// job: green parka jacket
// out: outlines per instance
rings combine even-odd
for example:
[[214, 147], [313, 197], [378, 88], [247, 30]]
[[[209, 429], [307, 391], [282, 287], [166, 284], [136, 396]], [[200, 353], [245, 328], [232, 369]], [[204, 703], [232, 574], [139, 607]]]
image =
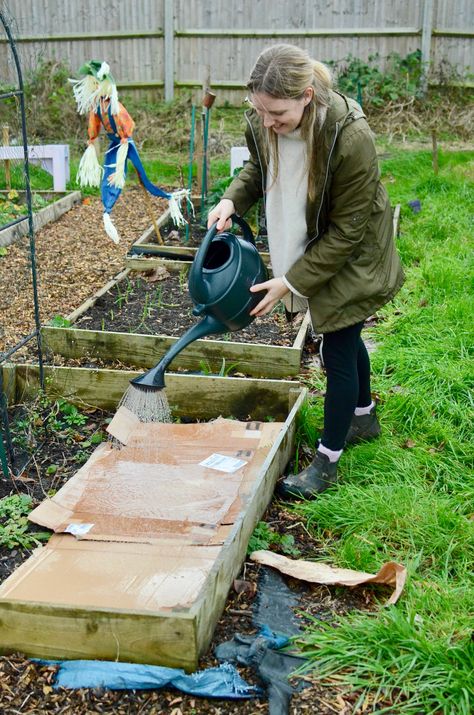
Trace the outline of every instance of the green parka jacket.
[[[286, 281], [302, 296], [307, 297], [314, 329], [320, 333], [332, 332], [364, 320], [392, 298], [403, 283], [403, 270], [394, 244], [392, 215], [388, 196], [381, 182], [373, 136], [360, 106], [354, 101], [336, 92], [331, 92], [331, 101], [325, 122], [315, 138], [315, 160], [318, 165], [315, 201], [307, 200], [306, 217], [308, 242], [303, 256], [296, 260], [285, 276]], [[248, 124], [246, 136], [250, 158], [223, 196], [232, 200], [238, 214], [242, 215], [265, 193], [267, 168], [263, 151], [261, 122], [253, 109], [245, 114]]]

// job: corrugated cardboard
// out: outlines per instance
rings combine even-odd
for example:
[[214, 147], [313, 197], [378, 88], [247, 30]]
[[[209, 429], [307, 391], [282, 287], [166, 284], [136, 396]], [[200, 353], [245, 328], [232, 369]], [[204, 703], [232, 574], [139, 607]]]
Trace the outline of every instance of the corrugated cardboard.
[[[220, 525], [232, 523], [242, 507], [256, 474], [281, 427], [279, 423], [241, 423], [231, 420], [219, 420], [211, 423], [195, 424], [135, 424], [129, 429], [115, 429], [112, 422], [109, 430], [116, 436], [118, 432], [128, 442], [119, 450], [106, 443], [99, 446], [88, 461], [55, 496], [46, 500], [30, 514], [29, 519], [58, 533], [70, 532], [82, 539], [155, 543], [175, 536], [180, 543], [211, 543]], [[243, 466], [232, 474], [201, 466], [201, 462], [216, 453], [246, 462]]]
[[[99, 446], [84, 466], [51, 498], [46, 500], [30, 514], [30, 519], [57, 532], [47, 545], [37, 550], [0, 588], [0, 599], [16, 600], [78, 607], [158, 611], [188, 608], [203, 586], [236, 519], [242, 510], [271, 447], [282, 427], [280, 423], [243, 423], [223, 419], [201, 424], [140, 424], [121, 411], [109, 432], [126, 443], [120, 450], [106, 443]], [[232, 474], [201, 466], [201, 462], [215, 453], [243, 461], [243, 465]]]

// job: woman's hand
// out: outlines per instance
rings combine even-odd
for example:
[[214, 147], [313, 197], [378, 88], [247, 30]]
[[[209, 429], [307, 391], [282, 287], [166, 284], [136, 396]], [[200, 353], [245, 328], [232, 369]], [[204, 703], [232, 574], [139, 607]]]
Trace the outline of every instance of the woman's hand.
[[250, 313], [249, 315], [262, 316], [270, 312], [277, 302], [289, 292], [289, 290], [284, 282], [282, 278], [274, 278], [260, 284], [256, 284], [250, 288], [250, 292], [257, 292], [265, 289], [267, 292], [265, 296]]
[[209, 212], [207, 225], [208, 229], [217, 221], [217, 231], [222, 231], [231, 228], [232, 223], [230, 220], [231, 215], [235, 213], [235, 207], [233, 201], [227, 199], [223, 199]]

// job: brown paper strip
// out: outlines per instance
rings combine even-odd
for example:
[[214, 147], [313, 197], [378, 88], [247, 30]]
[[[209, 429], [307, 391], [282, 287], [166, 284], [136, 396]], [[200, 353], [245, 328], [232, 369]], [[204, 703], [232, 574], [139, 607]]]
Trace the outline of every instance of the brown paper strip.
[[261, 550], [253, 552], [250, 557], [255, 562], [274, 568], [292, 577], [314, 583], [329, 585], [345, 585], [351, 587], [367, 583], [385, 584], [394, 587], [394, 591], [386, 605], [397, 603], [405, 584], [407, 573], [405, 567], [392, 561], [383, 564], [377, 574], [373, 574], [347, 569], [333, 567], [320, 562], [311, 562], [303, 560], [293, 560], [273, 552]]

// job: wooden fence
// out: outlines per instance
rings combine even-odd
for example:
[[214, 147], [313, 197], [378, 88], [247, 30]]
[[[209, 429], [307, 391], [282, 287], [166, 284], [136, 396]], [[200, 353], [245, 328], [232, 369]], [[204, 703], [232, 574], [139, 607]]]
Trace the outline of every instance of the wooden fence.
[[[395, 3], [376, 0], [328, 0], [311, 2], [304, 0], [243, 0], [236, 5], [226, 0], [109, 0], [99, 3], [95, 0], [7, 0], [7, 6], [14, 21], [13, 30], [17, 40], [24, 68], [32, 69], [43, 59], [63, 60], [74, 72], [87, 58], [107, 59], [122, 90], [152, 90], [170, 100], [178, 87], [200, 88], [209, 81], [213, 89], [218, 90], [218, 102], [240, 103], [244, 95], [243, 85], [256, 56], [264, 47], [277, 42], [290, 42], [308, 49], [312, 55], [325, 61], [343, 59], [351, 55], [365, 60], [376, 52], [382, 58], [395, 51], [402, 56], [420, 48], [427, 66], [436, 72], [443, 63], [455, 68], [469, 85], [474, 69], [474, 5], [471, 0], [399, 0]], [[0, 36], [0, 82], [10, 80], [12, 76], [5, 39]]]

